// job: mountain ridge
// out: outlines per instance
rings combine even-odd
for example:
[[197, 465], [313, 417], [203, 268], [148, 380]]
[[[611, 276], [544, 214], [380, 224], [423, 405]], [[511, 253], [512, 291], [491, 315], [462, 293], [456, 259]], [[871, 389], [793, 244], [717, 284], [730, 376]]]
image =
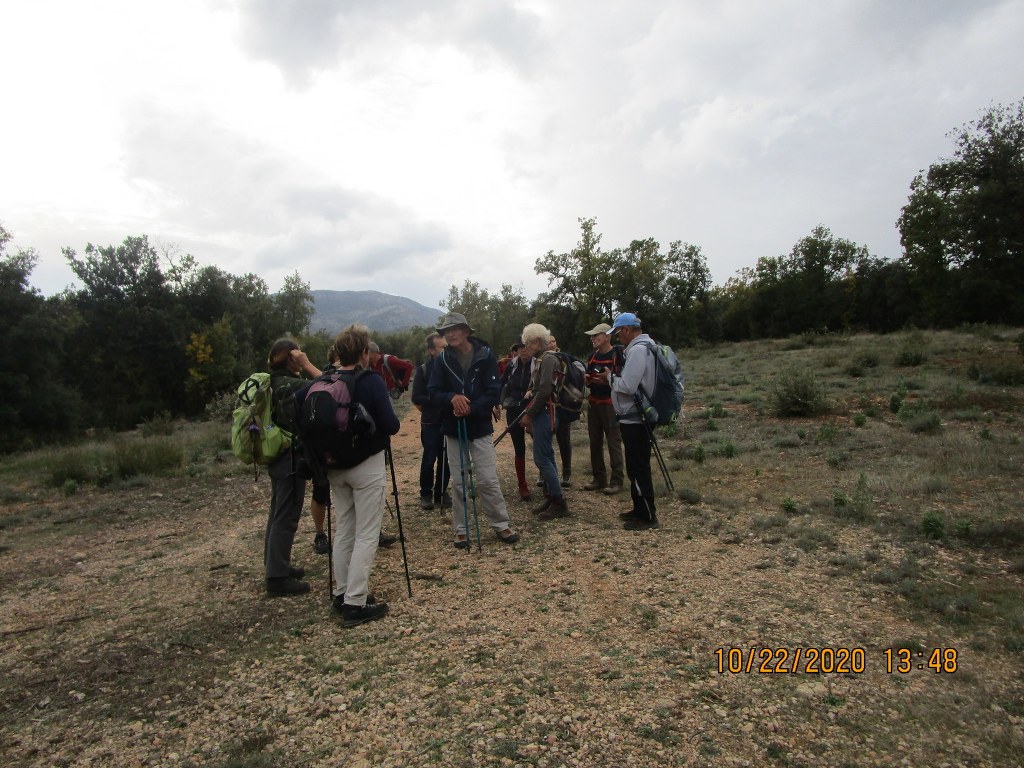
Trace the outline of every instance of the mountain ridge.
[[376, 331], [387, 332], [404, 330], [415, 327], [433, 327], [444, 312], [440, 309], [433, 309], [407, 298], [371, 290], [355, 291], [333, 290], [312, 290], [314, 305], [309, 328], [313, 332], [322, 329], [334, 334], [351, 323], [361, 323]]

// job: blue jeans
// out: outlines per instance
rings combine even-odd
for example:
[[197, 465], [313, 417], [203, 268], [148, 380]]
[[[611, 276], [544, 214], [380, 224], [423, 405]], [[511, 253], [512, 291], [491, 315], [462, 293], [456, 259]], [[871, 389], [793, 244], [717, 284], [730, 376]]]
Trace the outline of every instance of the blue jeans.
[[546, 408], [532, 417], [533, 447], [533, 454], [534, 460], [544, 482], [547, 495], [554, 500], [563, 497], [558, 472], [555, 462], [553, 446], [553, 437], [557, 427], [557, 414], [554, 418], [555, 423], [553, 430], [549, 409]]

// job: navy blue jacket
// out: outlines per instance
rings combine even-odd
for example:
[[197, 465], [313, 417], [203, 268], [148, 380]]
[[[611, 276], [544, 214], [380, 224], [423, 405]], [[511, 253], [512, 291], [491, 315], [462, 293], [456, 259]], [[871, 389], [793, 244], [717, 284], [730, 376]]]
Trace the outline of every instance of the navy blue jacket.
[[413, 380], [411, 400], [413, 404], [421, 407], [421, 424], [432, 425], [438, 425], [442, 423], [443, 415], [443, 407], [432, 402], [428, 390], [428, 385], [430, 377], [436, 358], [430, 358], [416, 368]]
[[488, 344], [479, 338], [471, 336], [469, 341], [474, 351], [468, 371], [463, 371], [453, 348], [447, 347], [436, 357], [430, 373], [428, 388], [431, 403], [441, 408], [443, 434], [457, 438], [457, 421], [451, 407], [452, 398], [459, 393], [470, 399], [470, 413], [465, 419], [470, 440], [493, 434], [492, 409], [500, 402], [501, 384], [498, 374], [497, 360]]

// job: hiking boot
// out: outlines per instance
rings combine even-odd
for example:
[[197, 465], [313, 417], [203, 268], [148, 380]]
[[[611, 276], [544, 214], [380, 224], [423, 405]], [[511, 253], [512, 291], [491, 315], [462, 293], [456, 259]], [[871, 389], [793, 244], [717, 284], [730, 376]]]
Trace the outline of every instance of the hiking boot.
[[420, 506], [422, 510], [428, 511], [434, 509], [434, 502], [433, 498], [429, 495], [421, 495], [420, 502]]
[[372, 621], [382, 618], [388, 614], [389, 608], [387, 603], [368, 603], [364, 606], [357, 606], [345, 604], [341, 605], [342, 626], [348, 628]]
[[625, 521], [640, 519], [646, 520], [647, 516], [646, 513], [634, 510], [619, 513], [620, 520]]
[[310, 591], [310, 585], [308, 581], [304, 581], [288, 576], [290, 577], [269, 578], [265, 580], [266, 590], [267, 595], [271, 597], [278, 596], [286, 596], [302, 594], [306, 593]]
[[660, 524], [656, 517], [649, 519], [645, 517], [637, 517], [624, 521], [623, 528], [630, 531], [639, 531], [659, 528]]
[[623, 488], [621, 484], [614, 483], [607, 487], [602, 489], [602, 493], [609, 495], [615, 495], [621, 492]]
[[570, 514], [564, 497], [560, 497], [552, 500], [548, 508], [543, 512], [538, 515], [538, 520], [543, 521], [551, 520], [557, 518], [566, 517]]
[[[342, 614], [345, 601], [345, 594], [333, 596], [332, 603], [332, 611], [340, 615]], [[373, 605], [377, 603], [376, 597], [372, 594], [367, 594], [366, 601], [366, 605]]]
[[300, 580], [305, 576], [305, 572], [304, 568], [296, 566], [289, 566], [289, 577], [293, 579]]
[[527, 501], [527, 502], [532, 500], [532, 494], [528, 488], [521, 488], [519, 492], [519, 496], [521, 501]]
[[318, 532], [315, 536], [313, 546], [315, 553], [320, 554], [328, 554], [331, 547], [330, 542], [325, 532]]
[[546, 511], [551, 505], [552, 501], [550, 497], [545, 497], [545, 500], [541, 504], [534, 508], [530, 510], [531, 514], [535, 515], [539, 515]]
[[445, 492], [440, 496], [434, 496], [434, 503], [442, 508], [450, 508], [452, 505], [452, 499], [449, 493]]
[[458, 549], [470, 549], [471, 545], [468, 538], [465, 534], [458, 534], [454, 542], [454, 547]]
[[382, 533], [379, 536], [378, 546], [381, 547], [387, 548], [398, 542], [399, 538], [397, 537], [399, 536], [389, 535]]
[[601, 490], [605, 488], [605, 484], [601, 482], [595, 480], [583, 486], [583, 490], [588, 491], [594, 491]]
[[561, 487], [566, 488], [570, 488], [572, 485], [571, 478], [568, 474], [562, 478], [560, 483]]
[[520, 535], [516, 532], [514, 532], [510, 529], [506, 529], [497, 533], [497, 536], [503, 543], [511, 545], [517, 543], [520, 539]]

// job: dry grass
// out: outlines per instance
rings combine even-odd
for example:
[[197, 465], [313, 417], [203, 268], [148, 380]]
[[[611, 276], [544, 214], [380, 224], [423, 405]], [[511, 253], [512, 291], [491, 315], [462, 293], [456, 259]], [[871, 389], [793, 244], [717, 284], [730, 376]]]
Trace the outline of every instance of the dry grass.
[[[614, 517], [624, 504], [582, 491], [588, 460], [583, 425], [575, 427], [573, 518], [542, 525], [518, 501], [509, 504], [524, 541], [508, 549], [484, 533], [483, 553], [454, 551], [445, 519], [417, 508], [418, 429], [410, 413], [394, 450], [415, 596], [407, 598], [399, 550], [379, 553], [373, 587], [392, 603], [392, 615], [376, 624], [343, 631], [328, 612], [326, 559], [312, 555], [308, 517], [301, 526], [294, 556], [311, 574], [315, 591], [305, 598], [270, 600], [262, 596], [261, 546], [268, 486], [231, 458], [221, 435], [191, 429], [183, 440], [184, 469], [98, 487], [86, 480], [71, 495], [42, 481], [53, 456], [20, 456], [0, 473], [0, 637], [0, 757], [5, 765], [204, 765], [225, 766], [516, 765], [1017, 765], [1024, 743], [1024, 639], [1021, 388], [967, 378], [971, 361], [1011, 356], [1015, 330], [817, 338], [813, 337], [685, 352], [687, 379], [686, 426], [660, 443], [678, 493], [661, 499], [661, 531], [624, 533]], [[864, 648], [863, 673], [719, 673], [732, 648], [769, 669], [798, 648]], [[770, 383], [778, 371], [810, 369], [828, 394], [830, 414], [782, 420], [772, 415]], [[919, 432], [889, 406], [892, 396], [939, 415], [940, 428]], [[958, 650], [956, 672], [917, 669], [936, 647]], [[886, 672], [886, 655], [904, 648], [924, 654], [908, 673]], [[505, 488], [513, 489], [508, 440], [500, 446]]]

